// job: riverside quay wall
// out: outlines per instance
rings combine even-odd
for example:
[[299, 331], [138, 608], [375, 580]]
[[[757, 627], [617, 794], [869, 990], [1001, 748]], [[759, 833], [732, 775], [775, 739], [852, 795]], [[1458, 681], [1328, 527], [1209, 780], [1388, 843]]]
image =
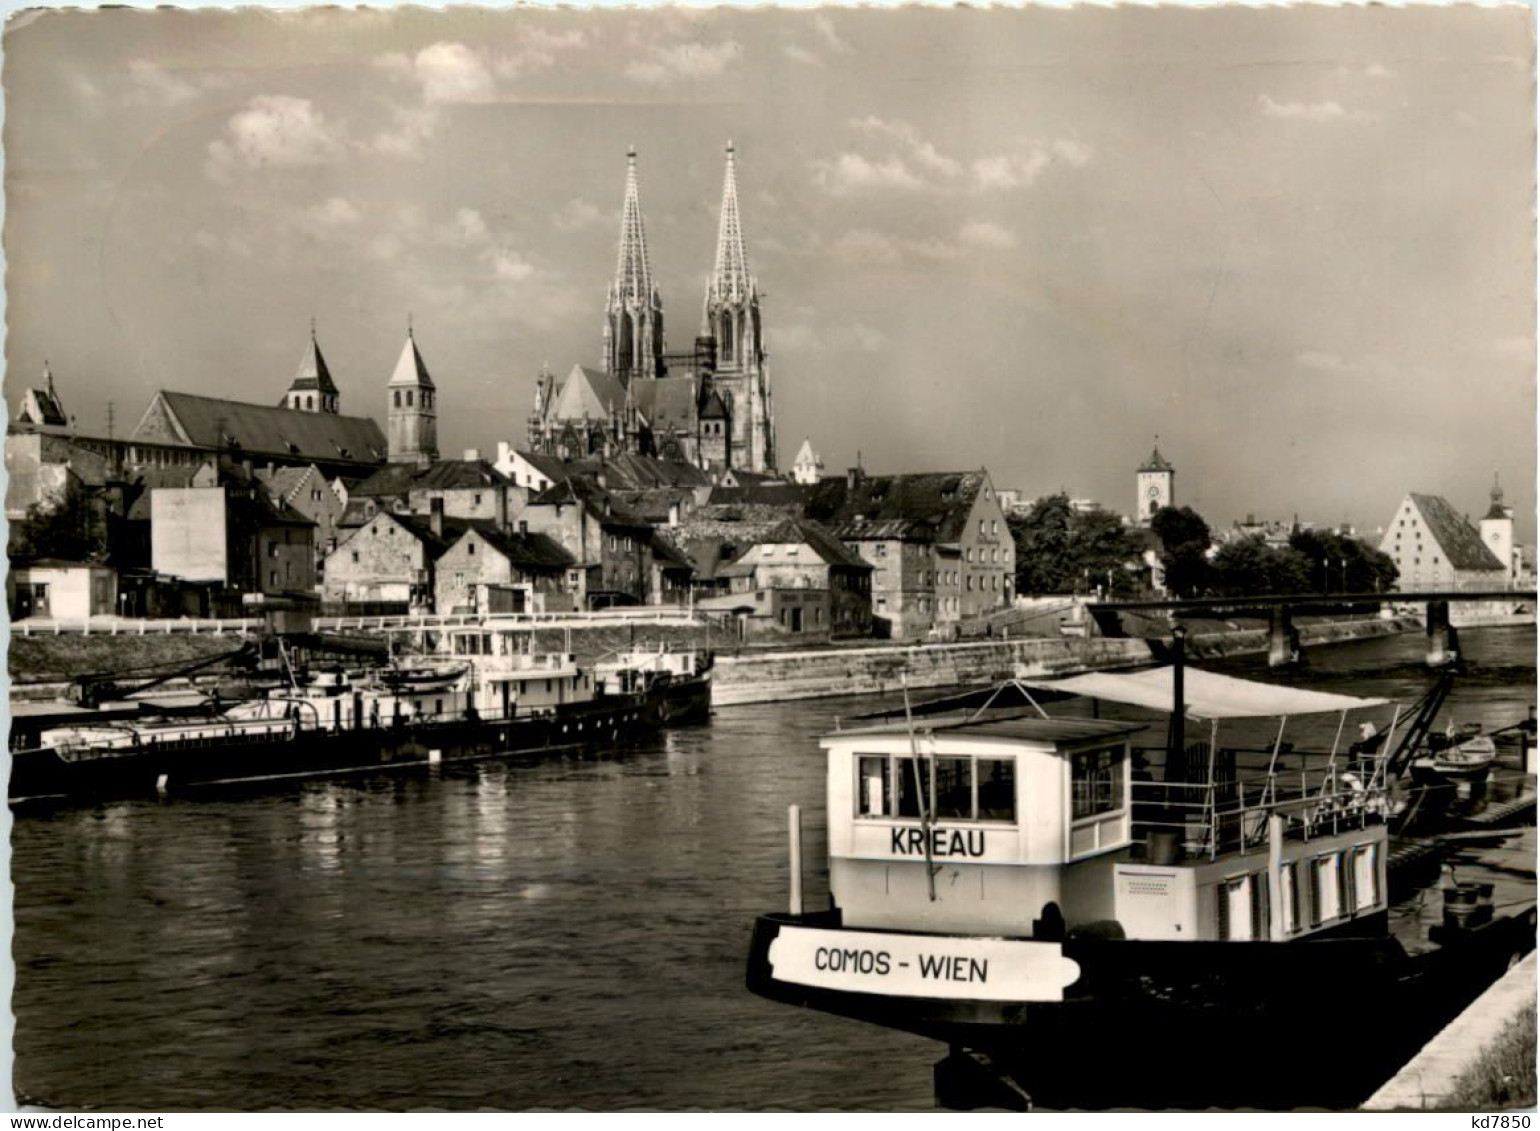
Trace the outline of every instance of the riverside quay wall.
[[[713, 680], [713, 705], [720, 706], [862, 694], [881, 694], [898, 690], [906, 682], [911, 689], [936, 688], [996, 681], [1014, 677], [1065, 674], [1153, 663], [1159, 656], [1159, 642], [1136, 638], [1068, 637], [937, 644], [831, 648], [791, 652], [779, 650], [717, 657]], [[1343, 642], [1422, 630], [1421, 621], [1407, 617], [1308, 624], [1299, 626], [1300, 641], [1305, 646]], [[1188, 657], [1198, 660], [1267, 652], [1268, 631], [1244, 629], [1235, 631], [1195, 634], [1188, 639]]]

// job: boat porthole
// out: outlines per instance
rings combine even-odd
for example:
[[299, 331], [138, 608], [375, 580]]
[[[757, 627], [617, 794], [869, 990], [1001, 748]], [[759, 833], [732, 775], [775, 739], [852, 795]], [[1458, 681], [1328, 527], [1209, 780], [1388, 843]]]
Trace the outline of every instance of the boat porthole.
[[567, 724], [563, 724], [562, 729], [562, 733], [565, 734], [568, 732], [568, 728]]

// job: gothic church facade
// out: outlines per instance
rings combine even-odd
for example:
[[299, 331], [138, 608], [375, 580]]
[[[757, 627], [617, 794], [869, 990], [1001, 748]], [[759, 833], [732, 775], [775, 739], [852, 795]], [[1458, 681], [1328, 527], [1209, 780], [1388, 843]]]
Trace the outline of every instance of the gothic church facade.
[[537, 382], [535, 406], [528, 423], [528, 445], [533, 451], [571, 459], [624, 452], [692, 463], [703, 468], [773, 472], [776, 466], [773, 411], [756, 279], [750, 275], [738, 203], [734, 147], [728, 144], [715, 264], [706, 286], [701, 331], [687, 351], [671, 352], [666, 347], [662, 296], [652, 277], [639, 194], [635, 150], [629, 152], [616, 275], [608, 290], [602, 337], [602, 369], [575, 366], [564, 378], [543, 371]]

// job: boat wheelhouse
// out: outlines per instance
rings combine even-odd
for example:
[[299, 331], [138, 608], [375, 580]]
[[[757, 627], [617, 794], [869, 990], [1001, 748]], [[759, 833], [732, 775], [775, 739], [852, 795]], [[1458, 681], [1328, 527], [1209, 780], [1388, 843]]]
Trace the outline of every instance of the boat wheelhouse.
[[[922, 1034], [953, 1046], [946, 1065], [983, 1063], [1044, 1102], [1094, 1107], [1126, 1104], [1340, 1102], [1397, 1055], [1396, 1042], [1453, 1009], [1534, 942], [1533, 883], [1508, 915], [1463, 917], [1430, 927], [1418, 911], [1390, 924], [1392, 783], [1386, 769], [1400, 716], [1389, 702], [1272, 685], [1183, 668], [1013, 682], [1018, 707], [1001, 708], [1002, 694], [959, 711], [878, 722], [826, 735], [829, 910], [807, 912], [801, 899], [800, 814], [793, 817], [793, 894], [790, 914], [761, 916], [751, 946], [747, 986], [763, 996]], [[1316, 1027], [1346, 994], [1397, 1028], [1397, 1035], [1295, 1081], [1266, 1067]], [[1149, 721], [1050, 716], [1042, 704], [1074, 695], [1119, 704], [1127, 715], [1182, 702], [1160, 745], [1148, 744]], [[1122, 1059], [1114, 1081], [1078, 1073], [1088, 1052], [1131, 1032], [1147, 1041], [1140, 1055]], [[1313, 720], [1307, 732], [1337, 736], [1318, 752], [1297, 750], [1286, 737], [1301, 715]], [[1389, 718], [1351, 745], [1349, 719], [1371, 710]], [[1184, 1067], [1199, 1045], [1220, 1078], [1196, 1081]]]

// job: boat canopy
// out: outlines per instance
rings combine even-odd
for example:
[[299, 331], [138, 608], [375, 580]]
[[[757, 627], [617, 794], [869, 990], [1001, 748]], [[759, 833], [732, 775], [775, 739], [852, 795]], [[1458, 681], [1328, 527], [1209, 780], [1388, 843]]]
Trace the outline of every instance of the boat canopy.
[[[1189, 667], [1184, 670], [1184, 698], [1188, 715], [1205, 720], [1237, 718], [1272, 717], [1333, 713], [1383, 706], [1390, 701], [1382, 698], [1361, 698], [1246, 680]], [[1169, 712], [1173, 701], [1173, 667], [1167, 666], [1134, 673], [1095, 672], [1057, 679], [1017, 679], [1021, 685], [1035, 689], [1071, 693], [1104, 700]]]

